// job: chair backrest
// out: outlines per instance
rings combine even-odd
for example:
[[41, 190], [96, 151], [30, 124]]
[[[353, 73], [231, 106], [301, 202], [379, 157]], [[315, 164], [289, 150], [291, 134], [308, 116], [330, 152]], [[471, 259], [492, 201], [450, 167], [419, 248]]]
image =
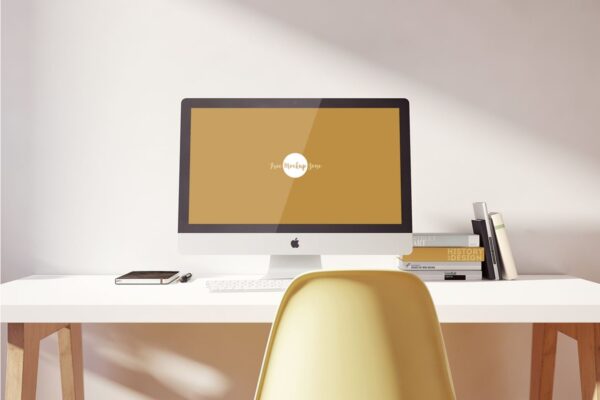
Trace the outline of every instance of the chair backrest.
[[398, 271], [321, 271], [308, 273], [297, 278], [286, 291], [272, 327], [255, 396], [256, 400], [350, 400], [359, 399], [388, 400], [408, 399], [421, 400], [454, 399], [454, 392], [439, 323], [429, 292], [421, 280], [412, 274]]

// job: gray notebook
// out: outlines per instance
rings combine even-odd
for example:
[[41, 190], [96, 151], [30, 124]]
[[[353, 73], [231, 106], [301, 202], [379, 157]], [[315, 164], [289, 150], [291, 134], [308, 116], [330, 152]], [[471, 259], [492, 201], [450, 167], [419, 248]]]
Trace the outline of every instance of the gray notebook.
[[132, 271], [115, 279], [115, 284], [121, 285], [136, 284], [168, 284], [179, 278], [179, 271]]

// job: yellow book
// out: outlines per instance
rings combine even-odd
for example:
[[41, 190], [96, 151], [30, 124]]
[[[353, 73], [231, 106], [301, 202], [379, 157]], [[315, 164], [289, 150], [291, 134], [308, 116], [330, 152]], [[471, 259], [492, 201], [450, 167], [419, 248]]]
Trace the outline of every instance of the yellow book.
[[454, 262], [465, 262], [469, 261], [479, 262], [484, 261], [484, 247], [413, 247], [412, 253], [402, 257], [402, 260], [406, 262], [427, 261]]

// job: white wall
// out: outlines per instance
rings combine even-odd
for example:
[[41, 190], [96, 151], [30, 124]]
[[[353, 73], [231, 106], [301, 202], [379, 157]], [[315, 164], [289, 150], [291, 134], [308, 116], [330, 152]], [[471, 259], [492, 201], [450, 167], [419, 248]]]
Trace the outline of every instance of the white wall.
[[[177, 266], [197, 273], [265, 268], [266, 257], [183, 257], [176, 252], [179, 104], [183, 97], [406, 97], [411, 100], [414, 226], [417, 231], [470, 231], [471, 201], [482, 200], [505, 215], [520, 272], [565, 272], [600, 281], [600, 264], [593, 249], [600, 241], [600, 75], [600, 3], [595, 1], [449, 2], [433, 0], [423, 2], [374, 0], [295, 1], [265, 0], [234, 1], [152, 0], [144, 1], [2, 0], [2, 281], [36, 273], [117, 273], [137, 267]], [[188, 357], [185, 348], [170, 348], [164, 327], [143, 328], [87, 326], [85, 330], [88, 398], [250, 398], [257, 367], [251, 360], [247, 370], [235, 367], [240, 360], [200, 348]], [[444, 329], [460, 398], [524, 399], [528, 396], [529, 326], [500, 327], [451, 325]], [[140, 354], [156, 348], [176, 358], [172, 365], [194, 361], [207, 384], [192, 394], [147, 390], [168, 375], [138, 371]], [[177, 327], [174, 334], [181, 338], [194, 334], [200, 344], [219, 336], [224, 347], [241, 342], [253, 354], [264, 345], [264, 327], [220, 327], [223, 336], [206, 327]], [[558, 398], [571, 398], [578, 385], [572, 344], [565, 340], [559, 355]], [[47, 398], [58, 398], [53, 342], [48, 341], [40, 373], [40, 384], [47, 389]], [[472, 379], [471, 374], [492, 366], [494, 372], [486, 379]], [[126, 361], [96, 352], [97, 342], [111, 354], [126, 354]], [[492, 335], [500, 346], [492, 350], [481, 338]], [[141, 342], [149, 349], [122, 345]], [[109, 366], [128, 365], [127, 373]]]

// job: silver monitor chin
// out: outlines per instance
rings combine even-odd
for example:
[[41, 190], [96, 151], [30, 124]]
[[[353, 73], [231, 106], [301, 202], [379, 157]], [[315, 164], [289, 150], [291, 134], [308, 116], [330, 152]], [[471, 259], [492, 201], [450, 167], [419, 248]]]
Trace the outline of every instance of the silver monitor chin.
[[228, 233], [224, 234], [212, 233], [180, 233], [178, 238], [179, 250], [180, 254], [207, 254], [211, 255], [228, 254], [248, 255], [253, 254], [270, 254], [269, 277], [293, 278], [301, 273], [321, 268], [321, 255], [398, 255], [409, 254], [412, 250], [412, 233], [301, 233], [297, 234], [271, 233]]

